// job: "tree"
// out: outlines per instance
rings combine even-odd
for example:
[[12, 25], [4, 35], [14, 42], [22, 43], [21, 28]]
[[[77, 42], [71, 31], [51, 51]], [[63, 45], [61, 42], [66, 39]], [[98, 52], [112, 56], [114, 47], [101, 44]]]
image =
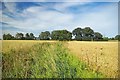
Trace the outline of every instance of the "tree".
[[108, 41], [110, 39], [107, 37], [103, 37], [103, 41]]
[[24, 34], [22, 33], [17, 33], [15, 37], [15, 38], [19, 40], [23, 40], [24, 38]]
[[33, 33], [30, 33], [30, 36], [29, 36], [32, 41], [33, 39], [34, 41], [35, 37]]
[[108, 38], [111, 40], [115, 40], [115, 38], [113, 36], [112, 38]]
[[10, 40], [14, 39], [14, 35], [13, 37], [12, 35], [8, 33], [9, 34], [3, 34], [3, 40]]
[[72, 33], [66, 30], [54, 30], [56, 31], [52, 31], [51, 35], [51, 39], [54, 40], [61, 40], [59, 41], [66, 40], [71, 40], [72, 38]]
[[102, 34], [98, 32], [94, 32], [94, 40], [102, 40], [103, 35]]
[[115, 38], [115, 40], [119, 40], [120, 42], [120, 35], [116, 35]]
[[83, 36], [82, 40], [93, 40], [94, 35], [94, 31], [89, 27], [85, 27], [83, 30]]
[[82, 33], [83, 30], [81, 28], [77, 28], [73, 30], [72, 33], [74, 37], [75, 35], [75, 40], [82, 40], [82, 35], [83, 31]]
[[30, 39], [30, 37], [29, 33], [26, 33], [25, 35], [25, 39], [28, 40]]
[[39, 36], [40, 39], [43, 40], [49, 40], [50, 38], [50, 32], [48, 31], [44, 31], [46, 32], [41, 32]]

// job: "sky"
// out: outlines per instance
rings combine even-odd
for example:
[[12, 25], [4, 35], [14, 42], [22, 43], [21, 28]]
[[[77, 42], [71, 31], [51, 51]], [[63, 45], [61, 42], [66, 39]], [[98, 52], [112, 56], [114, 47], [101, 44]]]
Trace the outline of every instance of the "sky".
[[[49, 31], [66, 29], [70, 31], [71, 31], [78, 27], [84, 28], [85, 27], [91, 27], [95, 32], [99, 32], [103, 34], [104, 36], [113, 37], [118, 34], [118, 3], [116, 2], [2, 2], [2, 6], [0, 8], [0, 19], [1, 17], [0, 26], [0, 30], [3, 34], [6, 33], [10, 33], [14, 36], [17, 32], [28, 33], [26, 32], [30, 33], [31, 32], [35, 34], [35, 36], [37, 36], [43, 31]], [[2, 35], [2, 33], [0, 36], [1, 39]]]

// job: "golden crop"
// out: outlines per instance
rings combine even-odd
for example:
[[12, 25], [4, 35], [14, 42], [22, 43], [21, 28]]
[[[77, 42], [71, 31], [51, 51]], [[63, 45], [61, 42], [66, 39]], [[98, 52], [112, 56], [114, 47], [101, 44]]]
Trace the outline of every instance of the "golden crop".
[[101, 73], [105, 74], [108, 78], [110, 77], [114, 78], [118, 76], [118, 42], [83, 42], [75, 41], [73, 42], [68, 42], [68, 46], [69, 50], [81, 59], [81, 60], [86, 62], [91, 68], [92, 69], [95, 71], [101, 72]]
[[[105, 75], [106, 75], [106, 77], [116, 78], [118, 75], [118, 43], [117, 41], [113, 42], [92, 42], [76, 41], [67, 41], [65, 42], [61, 42], [65, 44], [66, 45], [62, 45], [69, 49], [70, 53], [71, 53], [77, 56], [77, 57], [88, 65], [92, 71], [96, 72], [100, 72]], [[2, 50], [3, 54], [7, 53], [8, 55], [11, 50], [14, 51], [16, 51], [20, 49], [21, 49], [25, 52], [29, 52], [28, 50], [32, 49], [31, 47], [36, 44], [45, 42], [54, 43], [59, 41], [47, 41], [31, 40], [6, 40], [5, 42], [5, 39], [2, 43]]]

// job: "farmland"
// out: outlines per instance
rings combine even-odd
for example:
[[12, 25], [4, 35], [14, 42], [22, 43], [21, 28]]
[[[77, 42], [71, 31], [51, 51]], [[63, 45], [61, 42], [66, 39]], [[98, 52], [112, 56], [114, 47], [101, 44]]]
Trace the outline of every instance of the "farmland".
[[2, 63], [3, 66], [2, 71], [2, 77], [5, 78], [100, 78], [113, 77], [111, 78], [117, 77], [118, 73], [117, 63], [118, 59], [118, 42], [92, 42], [72, 41], [61, 41], [63, 42], [57, 41], [51, 41], [23, 40], [6, 40], [1, 43], [3, 43], [2, 48], [2, 56], [3, 54]]
[[89, 67], [91, 67], [92, 70], [100, 72], [106, 75], [106, 77], [110, 78], [108, 77], [110, 77], [114, 78], [118, 76], [118, 42], [80, 42], [74, 41], [76, 42], [68, 42], [68, 47], [72, 53], [73, 53], [81, 59], [79, 60], [81, 60], [87, 63]]

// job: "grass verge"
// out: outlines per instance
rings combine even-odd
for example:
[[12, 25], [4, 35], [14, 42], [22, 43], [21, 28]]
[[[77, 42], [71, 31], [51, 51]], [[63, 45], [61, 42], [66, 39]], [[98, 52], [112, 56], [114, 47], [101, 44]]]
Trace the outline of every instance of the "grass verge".
[[89, 69], [87, 65], [79, 60], [79, 59], [71, 54], [70, 53], [67, 49], [68, 48], [65, 48], [63, 43], [61, 42], [58, 42], [54, 43], [40, 43], [34, 44], [31, 48], [23, 47], [16, 50], [15, 49], [11, 49], [7, 54], [3, 52], [3, 58], [2, 65], [3, 63], [2, 76], [4, 78], [100, 78], [105, 77], [102, 74], [95, 72]]

